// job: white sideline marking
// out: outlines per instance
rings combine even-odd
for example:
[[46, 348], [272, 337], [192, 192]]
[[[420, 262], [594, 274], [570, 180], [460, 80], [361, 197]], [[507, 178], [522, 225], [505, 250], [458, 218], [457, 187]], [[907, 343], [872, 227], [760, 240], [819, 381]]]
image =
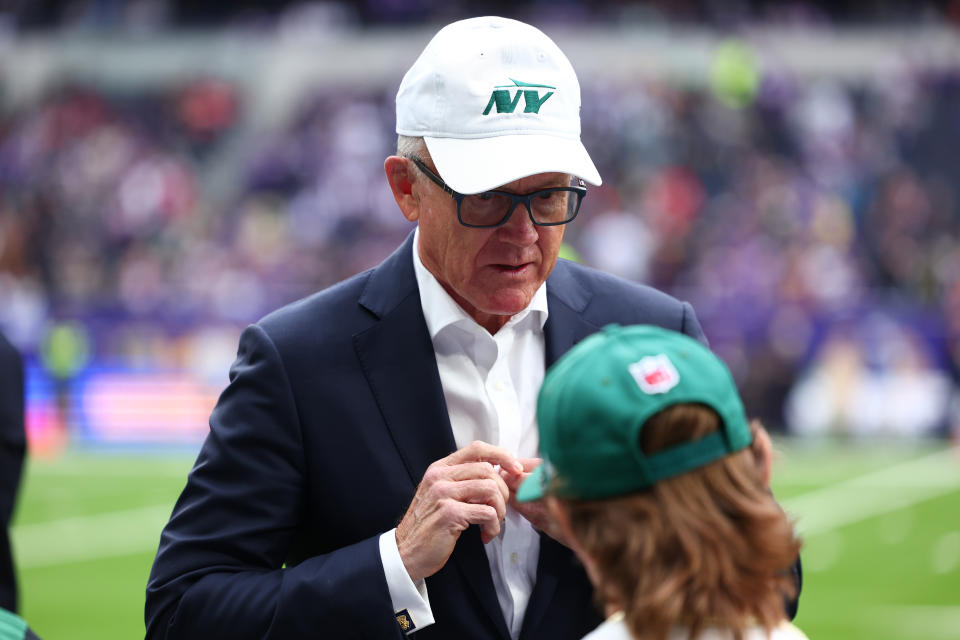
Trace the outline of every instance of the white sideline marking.
[[870, 608], [869, 627], [876, 630], [883, 630], [888, 634], [893, 628], [900, 632], [904, 638], [925, 638], [930, 640], [957, 639], [957, 631], [960, 627], [960, 606], [941, 605], [890, 605]]
[[[805, 536], [820, 534], [881, 514], [894, 511], [960, 489], [960, 467], [956, 459], [960, 450], [955, 448], [941, 451], [902, 463], [783, 501], [784, 508], [798, 519], [798, 527]], [[172, 503], [13, 526], [11, 534], [17, 566], [25, 569], [58, 565], [156, 550], [161, 530], [172, 512]]]
[[11, 534], [16, 566], [20, 568], [32, 568], [52, 566], [81, 561], [132, 554], [156, 549], [159, 543], [160, 532], [172, 512], [173, 504], [165, 504], [146, 507], [12, 526]]
[[193, 465], [193, 458], [173, 459], [156, 464], [145, 465], [129, 464], [119, 464], [113, 460], [107, 460], [105, 464], [99, 464], [96, 459], [68, 456], [53, 462], [44, 460], [38, 461], [28, 460], [27, 464], [33, 471], [41, 473], [45, 476], [54, 477], [82, 475], [86, 477], [181, 477], [186, 480], [187, 475]]
[[960, 489], [960, 448], [950, 448], [857, 477], [782, 501], [783, 508], [797, 519], [797, 526], [801, 533], [808, 536], [823, 533], [879, 515], [895, 511]]

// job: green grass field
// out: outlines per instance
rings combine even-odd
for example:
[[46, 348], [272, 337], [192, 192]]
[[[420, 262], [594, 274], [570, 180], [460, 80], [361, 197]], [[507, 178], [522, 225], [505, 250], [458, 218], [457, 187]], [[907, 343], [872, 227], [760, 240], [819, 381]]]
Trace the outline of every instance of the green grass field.
[[[805, 582], [797, 624], [811, 639], [934, 640], [960, 637], [960, 450], [946, 451], [939, 445], [883, 446], [807, 445], [777, 441], [782, 455], [774, 470], [774, 490], [787, 510], [797, 518], [806, 542], [804, 553]], [[32, 460], [27, 469], [14, 528], [15, 555], [20, 566], [22, 614], [45, 640], [124, 639], [143, 637], [144, 588], [161, 529], [184, 482], [192, 457], [153, 458], [135, 455], [72, 453], [55, 460]]]

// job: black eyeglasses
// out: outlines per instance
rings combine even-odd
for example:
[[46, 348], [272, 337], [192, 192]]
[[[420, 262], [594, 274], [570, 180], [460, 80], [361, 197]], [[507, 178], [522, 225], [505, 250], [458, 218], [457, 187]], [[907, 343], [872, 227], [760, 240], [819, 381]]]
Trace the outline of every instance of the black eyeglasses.
[[452, 189], [417, 157], [408, 157], [427, 177], [456, 200], [458, 220], [464, 226], [474, 228], [494, 228], [506, 224], [518, 204], [524, 204], [532, 222], [539, 226], [556, 226], [571, 222], [577, 215], [587, 191], [582, 180], [577, 178], [579, 186], [555, 187], [540, 190], [524, 195], [494, 190], [471, 195], [461, 194]]

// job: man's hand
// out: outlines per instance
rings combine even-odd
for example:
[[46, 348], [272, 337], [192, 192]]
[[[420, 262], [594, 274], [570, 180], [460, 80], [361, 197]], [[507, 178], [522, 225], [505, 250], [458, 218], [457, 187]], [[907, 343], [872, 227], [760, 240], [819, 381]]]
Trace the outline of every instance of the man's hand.
[[401, 558], [412, 580], [416, 582], [437, 572], [447, 562], [462, 531], [472, 524], [480, 524], [482, 541], [486, 544], [499, 535], [510, 491], [495, 464], [508, 476], [517, 477], [523, 475], [523, 467], [507, 450], [476, 440], [469, 445], [430, 465], [425, 474], [406, 513], [396, 530], [396, 540]]
[[523, 465], [523, 472], [519, 474], [513, 474], [501, 469], [500, 473], [510, 492], [508, 504], [525, 518], [537, 529], [545, 533], [565, 546], [570, 547], [570, 544], [560, 527], [552, 516], [543, 500], [521, 503], [517, 502], [515, 495], [521, 484], [532, 471], [542, 463], [541, 458], [520, 458], [519, 462]]

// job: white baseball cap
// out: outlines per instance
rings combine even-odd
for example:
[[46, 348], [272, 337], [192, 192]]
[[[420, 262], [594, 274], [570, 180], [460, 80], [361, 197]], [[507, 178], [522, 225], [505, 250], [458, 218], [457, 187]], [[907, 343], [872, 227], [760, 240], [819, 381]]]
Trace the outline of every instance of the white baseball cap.
[[440, 175], [453, 190], [466, 194], [479, 193], [531, 175], [548, 172], [570, 173], [593, 185], [601, 185], [601, 177], [580, 140], [580, 86], [571, 64], [554, 42], [539, 29], [518, 21], [497, 17], [479, 17], [456, 22], [440, 29], [405, 75], [396, 96], [397, 134], [423, 138]]

